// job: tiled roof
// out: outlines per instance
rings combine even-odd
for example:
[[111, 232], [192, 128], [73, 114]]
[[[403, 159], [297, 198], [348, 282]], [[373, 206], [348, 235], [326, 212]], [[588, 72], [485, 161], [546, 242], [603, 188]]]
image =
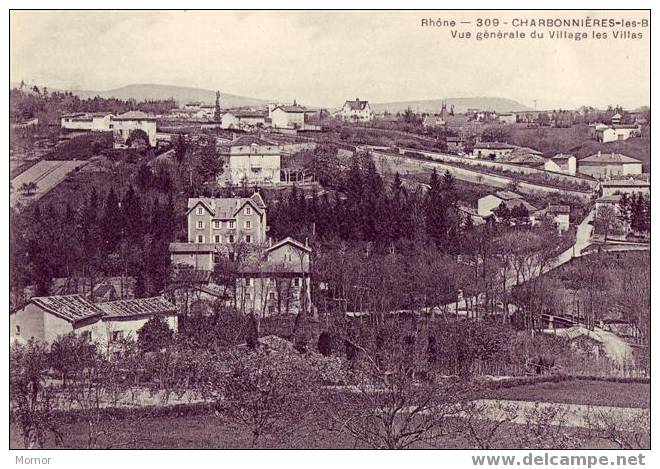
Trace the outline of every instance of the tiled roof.
[[161, 297], [152, 297], [150, 298], [144, 298], [128, 300], [122, 300], [100, 303], [97, 304], [98, 308], [102, 310], [104, 314], [104, 319], [123, 318], [130, 318], [142, 316], [161, 315], [169, 315], [176, 314], [177, 310], [173, 304]]
[[207, 253], [216, 252], [217, 245], [213, 243], [199, 243], [177, 242], [173, 242], [169, 244], [169, 251], [175, 253]]
[[259, 137], [251, 135], [244, 135], [230, 142], [228, 146], [247, 146], [252, 145], [269, 146], [273, 146], [277, 144], [271, 142]]
[[520, 195], [514, 192], [510, 191], [498, 191], [494, 194], [498, 197], [503, 200], [508, 200], [521, 199], [524, 198]]
[[81, 295], [65, 295], [61, 296], [39, 297], [33, 297], [30, 301], [56, 316], [72, 323], [102, 315], [103, 311], [96, 306]]
[[616, 194], [614, 195], [605, 196], [601, 197], [594, 202], [598, 203], [604, 203], [617, 204], [619, 203], [621, 199], [621, 195]]
[[289, 236], [288, 236], [267, 249], [268, 252], [278, 249], [286, 244], [290, 244], [304, 251], [311, 252], [311, 248], [305, 245], [300, 242]]
[[305, 107], [298, 105], [282, 105], [274, 108], [271, 112], [277, 110], [275, 109], [280, 109], [287, 113], [303, 113], [306, 111]]
[[550, 159], [555, 160], [566, 160], [572, 157], [574, 157], [575, 156], [571, 154], [567, 154], [559, 153], [557, 154]]
[[367, 100], [362, 101], [356, 98], [356, 99], [351, 101], [347, 100], [344, 105], [344, 106], [348, 105], [350, 110], [364, 110], [368, 104]]
[[601, 183], [603, 187], [650, 187], [650, 181], [643, 180], [637, 179], [620, 179], [616, 180], [608, 180]]
[[641, 161], [637, 159], [621, 154], [617, 153], [600, 153], [600, 152], [582, 159], [578, 162], [581, 164], [585, 163], [602, 164], [613, 164], [636, 163], [641, 163]]
[[521, 205], [526, 208], [529, 213], [532, 213], [537, 211], [538, 209], [526, 201], [521, 199], [511, 199], [507, 200], [503, 200], [503, 204], [508, 207], [511, 211], [514, 207], [521, 206]]
[[258, 192], [247, 198], [211, 198], [207, 197], [197, 198], [188, 198], [188, 206], [187, 214], [201, 202], [214, 218], [226, 220], [234, 218], [237, 211], [247, 202], [251, 202], [259, 214], [267, 207]]
[[267, 117], [265, 112], [261, 111], [252, 111], [244, 110], [246, 111], [241, 111], [231, 112], [229, 113], [239, 118], [263, 118], [265, 119]]
[[570, 212], [570, 206], [566, 205], [548, 205], [546, 211], [550, 213], [557, 214], [569, 214]]
[[155, 119], [154, 117], [150, 116], [144, 112], [140, 111], [129, 111], [124, 113], [117, 116], [113, 117], [114, 120], [140, 120]]
[[493, 149], [513, 149], [516, 148], [512, 145], [506, 143], [498, 142], [477, 142], [479, 143], [475, 143], [474, 148]]

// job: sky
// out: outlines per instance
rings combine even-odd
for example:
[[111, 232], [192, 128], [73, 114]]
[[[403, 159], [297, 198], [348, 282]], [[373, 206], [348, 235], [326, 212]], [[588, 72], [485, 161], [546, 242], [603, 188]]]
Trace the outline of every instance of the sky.
[[[546, 16], [541, 12], [392, 12], [194, 11], [131, 12], [113, 11], [12, 11], [10, 27], [10, 80], [14, 83], [23, 80], [57, 89], [108, 90], [131, 84], [151, 83], [202, 88], [250, 97], [328, 107], [339, 106], [346, 100], [357, 97], [374, 102], [384, 102], [482, 96], [508, 98], [538, 108], [621, 105], [630, 108], [650, 104], [650, 28], [630, 30], [644, 34], [642, 40], [549, 40], [529, 39], [474, 40], [476, 17], [497, 17], [506, 22], [514, 18], [561, 17], [558, 11]], [[473, 21], [472, 25], [452, 27], [421, 27], [422, 18]], [[649, 13], [635, 12], [589, 13], [591, 17], [640, 18]], [[472, 30], [472, 39], [452, 39], [450, 29]], [[588, 13], [573, 12], [564, 14], [583, 17]]]

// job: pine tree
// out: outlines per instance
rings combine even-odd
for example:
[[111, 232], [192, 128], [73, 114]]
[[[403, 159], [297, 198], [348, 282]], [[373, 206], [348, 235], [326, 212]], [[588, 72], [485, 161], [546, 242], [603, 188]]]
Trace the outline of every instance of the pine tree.
[[214, 121], [219, 123], [220, 121], [221, 123], [221, 117], [220, 96], [220, 92], [216, 90], [216, 96], [214, 114]]
[[123, 225], [119, 206], [119, 202], [113, 187], [109, 189], [104, 206], [103, 214], [100, 223], [106, 242], [108, 252], [113, 252], [117, 247], [121, 240]]
[[257, 322], [254, 314], [251, 314], [249, 318], [247, 335], [246, 342], [247, 346], [251, 349], [255, 349], [258, 344], [258, 333]]

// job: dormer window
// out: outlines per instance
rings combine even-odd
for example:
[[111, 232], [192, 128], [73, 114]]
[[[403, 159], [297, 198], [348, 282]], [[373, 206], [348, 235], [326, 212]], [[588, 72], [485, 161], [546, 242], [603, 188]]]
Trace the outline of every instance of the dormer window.
[[204, 210], [201, 206], [197, 208], [197, 215], [202, 215], [204, 214]]

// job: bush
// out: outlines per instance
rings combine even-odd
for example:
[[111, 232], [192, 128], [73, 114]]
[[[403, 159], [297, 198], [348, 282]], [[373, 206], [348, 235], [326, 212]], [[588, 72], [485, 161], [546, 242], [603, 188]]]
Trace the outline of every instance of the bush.
[[318, 341], [318, 350], [323, 356], [327, 356], [331, 355], [332, 351], [332, 342], [330, 334], [326, 331], [323, 331], [320, 335]]

